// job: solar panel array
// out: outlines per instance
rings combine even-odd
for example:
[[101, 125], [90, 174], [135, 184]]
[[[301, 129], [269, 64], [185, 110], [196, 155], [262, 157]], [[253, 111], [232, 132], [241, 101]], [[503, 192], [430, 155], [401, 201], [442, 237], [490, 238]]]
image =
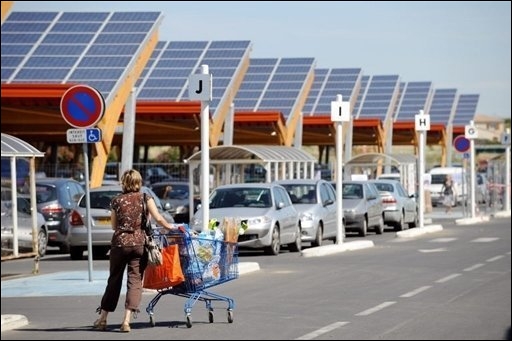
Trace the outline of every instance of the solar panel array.
[[436, 89], [433, 96], [428, 114], [430, 115], [430, 123], [435, 123], [447, 125], [453, 112], [457, 93], [457, 89]]
[[458, 99], [454, 116], [452, 122], [452, 126], [464, 126], [469, 125], [471, 120], [473, 120], [476, 113], [476, 110], [479, 99], [479, 94], [461, 94]]
[[400, 93], [401, 100], [398, 106], [398, 110], [394, 120], [407, 121], [414, 120], [415, 116], [419, 113], [420, 110], [425, 110], [429, 102], [432, 91], [432, 82], [408, 82]]
[[314, 58], [263, 58], [261, 59], [251, 59], [249, 68], [234, 101], [235, 107], [235, 111], [280, 111], [287, 119], [298, 104], [298, 100], [302, 92], [308, 76], [314, 69]]
[[1, 28], [1, 83], [67, 83], [86, 84], [99, 90], [107, 101], [112, 91], [136, 57], [143, 43], [157, 27], [157, 23], [162, 16], [162, 12], [13, 12], [6, 19]]
[[352, 111], [354, 114], [354, 118], [358, 118], [357, 116], [363, 103], [364, 97], [368, 88], [368, 85], [370, 80], [370, 76], [363, 75], [361, 80], [361, 84], [360, 88], [354, 108]]
[[396, 104], [395, 101], [397, 97], [399, 89], [399, 75], [378, 75], [371, 78], [364, 95], [363, 102], [355, 116], [357, 118], [371, 118], [385, 120], [388, 116], [389, 112], [393, 110]]
[[356, 86], [360, 83], [362, 70], [357, 68], [348, 68], [344, 69], [315, 69], [315, 78], [307, 99], [303, 108], [303, 112], [304, 116], [321, 115], [331, 115], [331, 102], [336, 100], [336, 95], [342, 94], [342, 101], [350, 101], [353, 96], [355, 96]]
[[201, 65], [209, 65], [209, 71], [212, 75], [212, 100], [209, 107], [213, 112], [218, 106], [236, 73], [240, 69], [244, 56], [248, 56], [251, 45], [250, 41], [172, 41], [168, 42], [159, 42], [136, 85], [139, 89], [138, 100], [153, 101], [177, 101], [188, 100], [188, 77], [192, 74], [199, 73]]

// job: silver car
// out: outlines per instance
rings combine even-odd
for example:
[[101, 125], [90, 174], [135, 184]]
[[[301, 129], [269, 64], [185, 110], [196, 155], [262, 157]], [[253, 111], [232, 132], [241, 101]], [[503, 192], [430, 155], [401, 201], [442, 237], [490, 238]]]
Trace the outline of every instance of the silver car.
[[343, 219], [346, 231], [354, 230], [358, 231], [360, 236], [365, 237], [369, 227], [374, 227], [377, 234], [382, 234], [384, 229], [383, 209], [380, 196], [374, 185], [366, 181], [343, 181], [342, 194], [342, 204], [344, 216]]
[[291, 180], [280, 180], [275, 182], [284, 187], [289, 194], [292, 202], [299, 214], [302, 236], [302, 242], [311, 242], [312, 247], [321, 246], [324, 239], [330, 239], [336, 242], [337, 234], [336, 192], [331, 184], [325, 180], [305, 179], [295, 179]]
[[416, 200], [414, 199], [414, 195], [408, 196], [400, 181], [392, 180], [386, 180], [370, 180], [369, 182], [374, 184], [379, 192], [381, 197], [384, 213], [384, 222], [388, 225], [393, 226], [396, 231], [404, 230], [410, 227], [412, 228], [418, 226], [418, 210]]
[[[122, 193], [122, 186], [102, 186], [90, 190], [90, 206], [91, 228], [93, 254], [105, 255], [110, 248], [113, 231], [111, 225], [111, 216], [110, 203], [113, 198]], [[88, 247], [87, 241], [88, 241], [87, 227], [85, 223], [86, 209], [85, 194], [80, 200], [76, 209], [74, 209], [68, 217], [69, 231], [68, 239], [70, 248], [70, 257], [74, 260], [79, 260], [83, 258], [83, 253]], [[165, 212], [159, 199], [152, 190], [146, 187], [142, 187], [142, 191], [152, 196], [160, 213], [169, 223], [175, 222], [169, 213]], [[156, 228], [155, 221], [152, 226]]]
[[[24, 198], [20, 197], [17, 197], [17, 215], [18, 223], [17, 228], [18, 238], [18, 250], [22, 252], [33, 252], [32, 219], [30, 202]], [[13, 214], [11, 202], [2, 200], [1, 209], [1, 238], [2, 256], [12, 254], [13, 244]], [[41, 213], [36, 212], [37, 218], [37, 236], [36, 240], [38, 248], [38, 255], [41, 257], [46, 254], [48, 243], [48, 230], [45, 219]], [[4, 192], [3, 187], [1, 192]]]
[[[209, 218], [221, 222], [226, 217], [239, 218], [241, 222], [248, 224], [244, 234], [238, 236], [238, 246], [256, 249], [264, 249], [266, 254], [279, 255], [281, 246], [286, 244], [292, 252], [299, 252], [301, 248], [301, 235], [298, 212], [293, 205], [287, 192], [282, 186], [274, 183], [244, 183], [219, 186], [211, 192], [209, 199]], [[197, 231], [202, 231], [209, 223], [202, 221], [202, 211], [200, 207], [192, 219], [192, 228]]]

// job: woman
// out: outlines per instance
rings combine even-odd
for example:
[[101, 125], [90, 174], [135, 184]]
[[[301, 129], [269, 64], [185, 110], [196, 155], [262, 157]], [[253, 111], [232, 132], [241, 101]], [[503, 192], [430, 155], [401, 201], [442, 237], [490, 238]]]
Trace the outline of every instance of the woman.
[[147, 257], [144, 253], [145, 233], [141, 228], [141, 219], [143, 212], [143, 201], [145, 196], [147, 209], [159, 226], [163, 226], [164, 231], [173, 229], [172, 225], [167, 222], [159, 213], [153, 198], [149, 195], [144, 196], [141, 191], [142, 179], [140, 172], [132, 169], [124, 172], [121, 178], [122, 193], [113, 199], [111, 203], [111, 217], [112, 227], [114, 231], [111, 243], [110, 258], [110, 272], [107, 285], [98, 310], [100, 318], [94, 322], [94, 327], [99, 330], [106, 330], [108, 313], [115, 311], [120, 295], [124, 271], [127, 266], [127, 288], [124, 318], [120, 328], [120, 332], [129, 332], [132, 313], [138, 313], [142, 295], [142, 282], [143, 274], [147, 264]]
[[443, 200], [443, 204], [446, 208], [446, 213], [447, 213], [451, 212], [452, 208], [454, 191], [453, 190], [453, 183], [452, 179], [450, 175], [447, 175], [443, 184], [442, 191], [444, 199]]

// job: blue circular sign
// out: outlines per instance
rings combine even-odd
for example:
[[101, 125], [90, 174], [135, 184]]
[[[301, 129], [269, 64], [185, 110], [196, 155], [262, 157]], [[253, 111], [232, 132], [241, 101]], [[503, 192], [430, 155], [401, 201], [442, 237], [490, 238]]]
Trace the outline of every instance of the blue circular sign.
[[87, 128], [92, 127], [98, 123], [103, 116], [105, 109], [105, 102], [103, 97], [99, 91], [87, 85], [77, 85], [68, 89], [61, 98], [60, 107], [62, 116], [67, 123], [76, 128]]
[[463, 135], [458, 135], [453, 141], [453, 145], [455, 149], [459, 152], [463, 153], [467, 152], [470, 148], [470, 140], [468, 139]]

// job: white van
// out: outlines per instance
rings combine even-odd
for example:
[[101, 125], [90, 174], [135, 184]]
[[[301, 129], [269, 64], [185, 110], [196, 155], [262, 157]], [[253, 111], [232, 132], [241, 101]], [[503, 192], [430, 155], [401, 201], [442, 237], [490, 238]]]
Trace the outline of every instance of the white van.
[[454, 185], [454, 199], [453, 206], [463, 203], [467, 197], [467, 193], [468, 187], [466, 182], [467, 180], [465, 172], [462, 167], [434, 167], [429, 172], [431, 179], [430, 184], [426, 185], [424, 189], [430, 190], [431, 196], [432, 206], [442, 205], [442, 188], [447, 175], [451, 175]]

